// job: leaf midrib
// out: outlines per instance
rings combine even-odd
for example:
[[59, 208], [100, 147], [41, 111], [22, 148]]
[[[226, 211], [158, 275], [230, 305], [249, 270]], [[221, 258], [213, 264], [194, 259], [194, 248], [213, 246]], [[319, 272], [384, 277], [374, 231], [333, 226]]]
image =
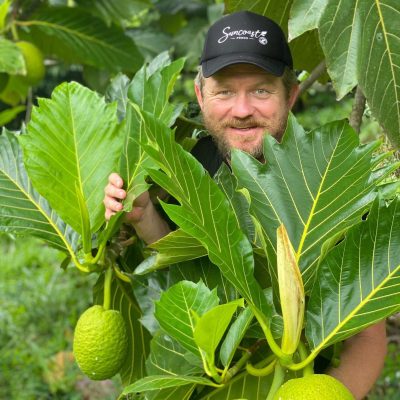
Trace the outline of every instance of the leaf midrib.
[[90, 36], [79, 31], [71, 29], [65, 26], [50, 22], [46, 21], [34, 20], [29, 21], [15, 21], [15, 24], [22, 26], [43, 26], [52, 28], [55, 30], [63, 31], [71, 35], [79, 38], [84, 41], [90, 42], [101, 47], [105, 48], [111, 52], [116, 53], [125, 58], [127, 53], [121, 49], [117, 48], [106, 42], [100, 40], [93, 36]]
[[299, 244], [296, 254], [296, 260], [299, 264], [299, 260], [302, 254], [302, 250], [306, 239], [308, 231], [310, 228], [311, 223], [314, 216], [316, 207], [317, 207], [318, 201], [322, 191], [322, 189], [328, 173], [331, 170], [329, 169], [337, 149], [338, 145], [343, 134], [343, 130], [342, 128], [340, 135], [337, 140], [328, 163], [326, 167], [319, 186], [318, 191], [314, 199], [312, 207], [310, 211], [309, 216], [306, 223], [304, 227], [303, 233], [301, 238]]
[[325, 344], [329, 342], [336, 334], [340, 332], [341, 328], [347, 324], [369, 301], [373, 297], [381, 290], [383, 286], [385, 286], [400, 269], [400, 265], [391, 271], [391, 273], [378, 285], [359, 303], [359, 305], [354, 308], [352, 312], [348, 314], [348, 316], [339, 323], [336, 328], [332, 330], [330, 334], [323, 339], [319, 345], [312, 350], [312, 354], [317, 354], [323, 349]]
[[[28, 192], [15, 180], [9, 175], [4, 171], [3, 170], [3, 174], [8, 177], [11, 182], [26, 196], [26, 198], [30, 200], [31, 202], [44, 217], [53, 228], [61, 239], [69, 253], [70, 253], [72, 257], [74, 257], [74, 253], [68, 242], [66, 241], [64, 236], [59, 229], [56, 224], [54, 224], [51, 218], [44, 211], [40, 206]], [[18, 176], [18, 172], [17, 171], [16, 176]]]
[[[392, 73], [393, 81], [395, 89], [394, 91], [395, 93], [395, 104], [397, 104], [397, 115], [399, 115], [400, 117], [400, 103], [397, 92], [396, 87], [398, 87], [398, 85], [396, 81], [396, 74], [393, 68], [394, 64], [393, 60], [392, 59], [392, 55], [391, 48], [388, 41], [388, 34], [382, 13], [381, 7], [380, 0], [375, 0], [380, 22], [382, 27], [384, 37], [387, 50], [387, 55], [389, 59], [390, 68]], [[400, 125], [400, 120], [399, 123]]]

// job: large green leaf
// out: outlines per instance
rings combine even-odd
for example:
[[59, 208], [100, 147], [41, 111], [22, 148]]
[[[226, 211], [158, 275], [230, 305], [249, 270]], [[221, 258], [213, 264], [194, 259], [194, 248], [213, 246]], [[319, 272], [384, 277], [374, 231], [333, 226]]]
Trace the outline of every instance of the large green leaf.
[[266, 239], [270, 262], [276, 249], [276, 229], [280, 224], [284, 224], [296, 253], [296, 258], [302, 273], [306, 291], [310, 290], [323, 244], [328, 239], [334, 237], [346, 228], [359, 221], [362, 215], [376, 197], [376, 184], [397, 167], [393, 165], [372, 173], [381, 159], [372, 157], [373, 152], [379, 146], [378, 142], [360, 147], [358, 136], [344, 121], [332, 123], [308, 133], [298, 124], [294, 117], [290, 116], [285, 134], [281, 143], [267, 135], [264, 142], [264, 154], [267, 162], [263, 165], [246, 153], [235, 151], [232, 158], [232, 168], [241, 186], [247, 189], [251, 197], [251, 211], [261, 224], [263, 234]]
[[400, 14], [400, 2], [395, 0], [360, 1], [361, 48], [357, 68], [358, 81], [366, 97], [373, 114], [382, 126], [394, 146], [400, 149], [400, 26], [399, 22]]
[[143, 276], [136, 276], [134, 280], [134, 291], [143, 313], [141, 320], [142, 324], [154, 335], [158, 332], [160, 326], [154, 315], [154, 305], [160, 298], [162, 294], [175, 284], [184, 281], [190, 281], [194, 283], [201, 281], [209, 288], [217, 288], [217, 293], [222, 304], [233, 300], [237, 298], [238, 294], [234, 287], [224, 278], [217, 266], [213, 265], [207, 257], [203, 257], [197, 259], [175, 264], [170, 268], [165, 270], [152, 272]]
[[289, 28], [289, 39], [291, 40], [301, 35], [307, 31], [315, 29], [318, 27], [318, 24], [321, 17], [329, 0], [293, 0], [293, 2], [290, 13]]
[[84, 199], [90, 218], [92, 232], [96, 232], [104, 221], [104, 210], [102, 202], [108, 174], [115, 169], [120, 156], [124, 133], [117, 121], [116, 104], [107, 105], [97, 94], [76, 83], [63, 83], [55, 89], [50, 99], [39, 99], [39, 106], [33, 108], [31, 120], [27, 127], [28, 134], [20, 137], [24, 155], [24, 160], [29, 175], [35, 187], [49, 202], [65, 221], [81, 234], [83, 230], [79, 201], [81, 195]]
[[182, 400], [190, 400], [193, 393], [197, 385], [195, 384], [189, 384], [189, 385], [170, 388], [152, 391], [145, 392], [144, 400], [173, 400], [177, 399]]
[[246, 10], [254, 12], [259, 14], [264, 15], [270, 18], [276, 22], [282, 27], [285, 32], [287, 32], [288, 21], [290, 9], [294, 0], [282, 0], [278, 5], [273, 1], [266, 1], [268, 2], [257, 0], [259, 1], [243, 0], [225, 0], [225, 4], [226, 12], [231, 13], [240, 10]]
[[[91, 65], [95, 67], [112, 71], [124, 70], [129, 71], [137, 71], [142, 64], [143, 59], [134, 42], [120, 29], [114, 26], [109, 27], [101, 20], [77, 8], [64, 7], [41, 8], [29, 21], [18, 21], [17, 25], [29, 29], [27, 37], [42, 49], [46, 54], [55, 55], [68, 62], [73, 62]], [[25, 31], [21, 30], [21, 36]]]
[[234, 175], [230, 172], [229, 168], [224, 162], [214, 177], [214, 179], [219, 185], [221, 189], [225, 194], [233, 209], [237, 218], [239, 224], [243, 232], [244, 232], [252, 243], [255, 239], [255, 228], [249, 212], [249, 203], [244, 194], [238, 191], [238, 187], [237, 180]]
[[133, 20], [136, 15], [150, 7], [150, 0], [116, 0], [112, 1], [104, 0], [75, 0], [76, 4], [87, 11], [96, 15], [102, 19], [110, 26], [112, 23], [123, 26], [128, 24]]
[[200, 400], [252, 400], [264, 400], [266, 399], [270, 389], [272, 380], [272, 375], [264, 377], [256, 377], [245, 373], [243, 373], [233, 378], [227, 385], [222, 388], [211, 390], [206, 394], [201, 396]]
[[189, 376], [185, 375], [179, 376], [156, 375], [154, 376], [149, 376], [144, 378], [125, 388], [122, 393], [124, 395], [131, 393], [138, 393], [151, 390], [155, 390], [169, 388], [175, 388], [181, 386], [185, 386], [189, 384], [198, 384], [215, 387], [219, 386], [212, 381], [206, 378]]
[[168, 125], [172, 125], [182, 109], [182, 105], [178, 106], [169, 103], [169, 99], [176, 81], [183, 66], [183, 58], [172, 63], [167, 53], [162, 53], [148, 65], [143, 66], [140, 71], [136, 74], [128, 88], [127, 121], [126, 127], [127, 131], [126, 141], [124, 145], [121, 163], [121, 174], [125, 181], [128, 194], [126, 204], [128, 209], [130, 208], [133, 200], [139, 195], [149, 188], [145, 180], [147, 173], [145, 168], [152, 167], [155, 165], [143, 150], [140, 142], [145, 141], [144, 136], [145, 132], [142, 121], [139, 117], [137, 113], [133, 108], [135, 104], [144, 110], [150, 113]]
[[180, 229], [177, 229], [158, 241], [151, 244], [148, 248], [155, 250], [156, 254], [151, 255], [142, 262], [135, 270], [135, 274], [142, 274], [166, 267], [172, 264], [202, 257], [207, 255], [207, 252], [198, 240]]
[[219, 300], [215, 290], [211, 291], [201, 281], [197, 284], [187, 281], [183, 281], [171, 287], [160, 299], [156, 304], [155, 316], [163, 329], [170, 336], [176, 340], [187, 350], [198, 356], [199, 351], [194, 339], [195, 323], [193, 319], [192, 312], [200, 316], [212, 308], [219, 304]]
[[165, 173], [153, 169], [150, 174], [154, 181], [169, 192], [181, 205], [162, 204], [171, 219], [186, 232], [199, 240], [207, 250], [211, 261], [219, 267], [224, 275], [236, 288], [247, 301], [270, 317], [272, 312], [270, 303], [268, 304], [260, 286], [254, 277], [254, 261], [252, 247], [245, 234], [241, 231], [236, 217], [227, 199], [217, 185], [194, 157], [182, 149], [180, 145], [175, 142], [174, 136], [168, 127], [162, 124], [148, 113], [142, 113], [147, 140], [144, 145], [146, 151]]
[[222, 363], [225, 367], [229, 366], [234, 356], [237, 349], [245, 335], [248, 327], [249, 327], [254, 317], [252, 310], [248, 307], [240, 313], [236, 320], [232, 324], [221, 346], [220, 353], [220, 358]]
[[398, 197], [387, 206], [385, 201], [377, 199], [374, 204], [366, 220], [350, 229], [343, 241], [333, 248], [322, 262], [319, 269], [317, 282], [311, 294], [307, 310], [306, 334], [313, 352], [316, 353], [323, 348], [353, 335], [372, 324], [377, 322], [400, 310], [400, 253], [399, 249], [400, 239], [400, 198]]
[[0, 38], [0, 72], [5, 72], [12, 75], [22, 75], [26, 74], [26, 68], [24, 58], [21, 51], [17, 45], [13, 42], [4, 38]]
[[357, 83], [357, 61], [359, 49], [360, 33], [360, 21], [357, 3], [362, 3], [357, 0], [342, 2], [338, 0], [328, 2], [319, 22], [319, 31], [321, 44], [325, 55], [328, 72], [333, 81], [336, 92], [339, 99], [349, 92]]
[[45, 198], [39, 195], [32, 186], [25, 169], [22, 158], [22, 153], [16, 135], [5, 130], [0, 136], [0, 231], [24, 235], [34, 235], [44, 240], [52, 246], [60, 250], [73, 255], [77, 247], [78, 235], [68, 226], [63, 222], [51, 208]]
[[194, 339], [200, 350], [205, 353], [206, 360], [209, 362], [209, 365], [214, 366], [215, 358], [215, 352], [230, 323], [232, 318], [238, 307], [243, 307], [244, 303], [243, 299], [238, 299], [228, 303], [219, 305], [218, 305], [209, 310], [201, 316], [198, 317], [196, 323], [194, 331]]
[[201, 375], [204, 373], [201, 361], [194, 357], [177, 342], [171, 339], [170, 337], [158, 332], [153, 338], [151, 342], [151, 352], [147, 361], [146, 366], [148, 375], [160, 375], [164, 374], [179, 375]]
[[308, 29], [318, 27], [320, 40], [326, 59], [329, 74], [332, 79], [339, 100], [355, 87], [359, 83], [373, 113], [385, 130], [393, 145], [400, 147], [400, 48], [400, 28], [398, 22], [400, 15], [400, 3], [396, 0], [351, 0], [347, 1], [337, 0], [308, 0], [294, 2], [291, 13], [290, 36], [296, 37]]

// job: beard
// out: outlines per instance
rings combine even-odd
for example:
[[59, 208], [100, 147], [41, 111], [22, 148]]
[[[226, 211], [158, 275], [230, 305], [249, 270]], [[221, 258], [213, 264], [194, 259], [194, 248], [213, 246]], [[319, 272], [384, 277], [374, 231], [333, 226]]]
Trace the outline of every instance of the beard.
[[229, 135], [226, 131], [226, 129], [232, 127], [236, 128], [259, 127], [263, 128], [264, 132], [264, 136], [250, 147], [245, 143], [250, 143], [254, 140], [253, 136], [246, 137], [241, 135], [240, 140], [246, 149], [246, 152], [258, 160], [263, 160], [263, 137], [269, 133], [279, 141], [280, 141], [286, 128], [287, 120], [280, 120], [273, 124], [258, 120], [252, 117], [241, 119], [235, 119], [220, 121], [216, 121], [203, 114], [203, 119], [205, 127], [212, 137], [217, 146], [220, 153], [226, 159], [230, 159], [232, 145], [230, 144]]

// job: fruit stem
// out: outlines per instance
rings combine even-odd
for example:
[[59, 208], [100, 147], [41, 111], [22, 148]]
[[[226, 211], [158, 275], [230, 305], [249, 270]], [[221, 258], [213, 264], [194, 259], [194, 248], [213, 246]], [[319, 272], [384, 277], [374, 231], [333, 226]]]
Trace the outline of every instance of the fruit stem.
[[270, 374], [274, 369], [277, 360], [275, 357], [271, 362], [264, 367], [260, 368], [254, 367], [253, 365], [249, 364], [246, 365], [246, 371], [251, 375], [259, 377], [266, 376]]
[[15, 23], [13, 22], [11, 25], [11, 30], [12, 36], [14, 41], [18, 41], [19, 40], [19, 36], [17, 31]]
[[272, 333], [265, 320], [265, 316], [254, 306], [250, 305], [250, 306], [260, 325], [264, 333], [269, 346], [272, 352], [282, 361], [286, 364], [290, 364], [292, 361], [292, 355], [283, 352], [273, 337]]
[[318, 353], [317, 352], [309, 354], [306, 359], [305, 359], [299, 363], [293, 363], [285, 365], [288, 369], [295, 371], [297, 371], [303, 369], [314, 360]]
[[131, 278], [122, 271], [121, 270], [117, 264], [114, 264], [113, 267], [115, 273], [117, 277], [118, 278], [123, 281], [129, 283], [131, 283]]
[[[303, 342], [301, 340], [299, 343], [298, 349], [301, 360], [302, 361], [306, 360], [308, 356], [308, 353], [306, 348]], [[314, 374], [313, 361], [312, 361], [306, 365], [303, 370], [303, 376], [308, 376]]]
[[104, 283], [104, 291], [103, 306], [104, 310], [108, 310], [110, 309], [111, 299], [111, 290], [112, 272], [112, 268], [110, 267], [108, 268], [107, 268], [105, 272]]
[[285, 374], [284, 370], [279, 361], [275, 365], [275, 370], [273, 379], [270, 390], [266, 399], [267, 400], [273, 400], [275, 394], [283, 383]]

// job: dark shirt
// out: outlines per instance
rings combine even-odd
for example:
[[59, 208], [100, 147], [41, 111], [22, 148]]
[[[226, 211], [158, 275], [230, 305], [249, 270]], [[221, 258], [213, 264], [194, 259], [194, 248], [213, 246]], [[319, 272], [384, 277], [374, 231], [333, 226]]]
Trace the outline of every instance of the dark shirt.
[[223, 158], [218, 149], [211, 136], [207, 136], [198, 140], [190, 153], [202, 164], [205, 169], [209, 172], [210, 176], [214, 176], [217, 171], [223, 162]]

